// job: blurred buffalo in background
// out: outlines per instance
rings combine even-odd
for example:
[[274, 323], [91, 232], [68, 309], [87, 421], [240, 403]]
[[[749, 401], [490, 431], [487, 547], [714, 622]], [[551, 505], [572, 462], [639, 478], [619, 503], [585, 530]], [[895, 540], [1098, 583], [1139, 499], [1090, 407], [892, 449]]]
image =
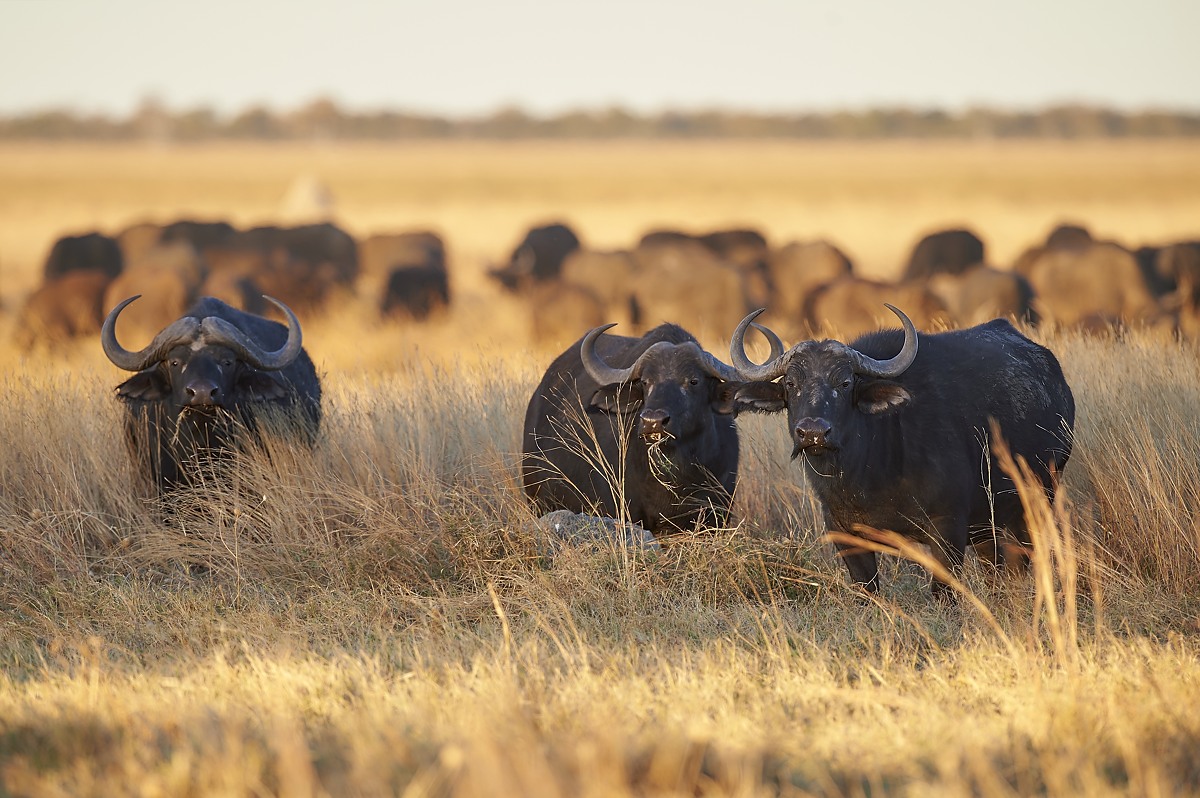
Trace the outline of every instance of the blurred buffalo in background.
[[375, 297], [384, 318], [422, 321], [450, 305], [450, 290], [446, 248], [442, 238], [434, 232], [423, 230], [397, 233], [371, 235], [360, 244], [360, 272], [357, 285], [359, 295], [368, 298]]
[[159, 243], [139, 251], [134, 250], [122, 273], [109, 284], [105, 292], [104, 307], [112, 307], [128, 296], [139, 294], [145, 298], [122, 315], [120, 333], [126, 337], [151, 337], [178, 318], [195, 300], [208, 271], [196, 250], [188, 242], [177, 241], [165, 244]]
[[519, 293], [529, 288], [532, 284], [557, 279], [561, 273], [562, 265], [567, 256], [581, 247], [579, 238], [569, 226], [559, 221], [530, 229], [514, 249], [508, 260], [504, 265], [490, 269], [488, 273], [508, 290]]
[[946, 304], [921, 281], [890, 283], [848, 276], [818, 287], [806, 299], [803, 315], [811, 335], [818, 336], [830, 335], [852, 339], [866, 333], [881, 329], [888, 323], [887, 304], [903, 308], [916, 327], [923, 330], [939, 330], [953, 326], [954, 321]]
[[85, 270], [71, 272], [45, 282], [28, 297], [17, 315], [13, 335], [13, 342], [24, 351], [39, 348], [56, 349], [74, 338], [98, 333], [102, 323], [105, 291], [112, 279], [103, 271]]
[[75, 236], [64, 236], [55, 241], [44, 263], [43, 270], [43, 279], [48, 282], [72, 272], [81, 271], [93, 271], [100, 272], [112, 278], [120, 273], [124, 264], [122, 252], [115, 238], [96, 232], [92, 232]]
[[928, 234], [919, 240], [912, 251], [902, 274], [902, 280], [913, 280], [926, 279], [936, 274], [961, 274], [970, 267], [985, 262], [985, 249], [983, 241], [972, 231], [965, 229], [949, 229]]

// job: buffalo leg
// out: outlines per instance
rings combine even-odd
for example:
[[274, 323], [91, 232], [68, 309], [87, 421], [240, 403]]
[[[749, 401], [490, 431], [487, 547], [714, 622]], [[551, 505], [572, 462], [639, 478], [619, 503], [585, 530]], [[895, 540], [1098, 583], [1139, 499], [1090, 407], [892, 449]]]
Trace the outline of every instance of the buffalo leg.
[[[936, 534], [931, 545], [931, 552], [937, 561], [955, 578], [960, 577], [970, 534], [965, 521], [957, 518], [935, 519]], [[951, 586], [934, 575], [932, 586], [933, 596], [940, 601], [952, 601], [956, 598]]]
[[839, 556], [846, 565], [852, 579], [868, 592], [873, 593], [877, 592], [879, 587], [878, 565], [876, 553], [851, 543], [837, 542], [835, 546]]

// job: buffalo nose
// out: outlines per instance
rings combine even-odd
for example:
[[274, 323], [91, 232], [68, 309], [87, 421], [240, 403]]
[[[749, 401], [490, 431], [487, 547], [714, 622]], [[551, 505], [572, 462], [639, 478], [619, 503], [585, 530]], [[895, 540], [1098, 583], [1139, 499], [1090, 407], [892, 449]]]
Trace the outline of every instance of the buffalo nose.
[[642, 435], [655, 435], [663, 433], [670, 420], [670, 415], [666, 410], [658, 409], [644, 410], [640, 415], [642, 430]]
[[832, 429], [832, 425], [826, 420], [819, 418], [805, 417], [798, 421], [795, 428], [796, 441], [803, 447], [814, 446], [826, 446], [827, 438]]
[[186, 405], [191, 406], [203, 406], [215, 404], [218, 400], [220, 391], [217, 385], [211, 381], [199, 379], [191, 382], [186, 386]]

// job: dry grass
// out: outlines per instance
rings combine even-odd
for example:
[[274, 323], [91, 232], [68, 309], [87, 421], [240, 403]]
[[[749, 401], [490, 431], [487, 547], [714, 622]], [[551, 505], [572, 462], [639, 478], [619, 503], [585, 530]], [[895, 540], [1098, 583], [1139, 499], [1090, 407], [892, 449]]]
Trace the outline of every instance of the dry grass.
[[1081, 408], [1077, 449], [1059, 507], [1030, 504], [1039, 547], [1032, 575], [1002, 577], [971, 565], [958, 608], [933, 604], [919, 569], [891, 559], [879, 603], [858, 599], [827, 551], [777, 418], [746, 418], [747, 453], [734, 530], [651, 553], [581, 550], [543, 557], [515, 481], [519, 423], [537, 364], [516, 359], [504, 371], [476, 364], [330, 380], [325, 440], [313, 454], [280, 446], [242, 463], [238, 487], [202, 487], [159, 522], [125, 462], [115, 403], [103, 399], [116, 375], [45, 373], [5, 376], [0, 477], [0, 773], [12, 794], [406, 794], [463, 795], [832, 794], [1172, 794], [1200, 790], [1200, 725], [1189, 708], [1200, 698], [1196, 582], [1200, 575], [1200, 540], [1193, 519], [1200, 386], [1191, 349], [1067, 337], [1049, 341], [1063, 358]]
[[[1080, 407], [1076, 448], [1056, 507], [1026, 496], [1039, 545], [1031, 574], [1004, 576], [969, 562], [958, 607], [932, 603], [925, 575], [909, 562], [887, 560], [882, 598], [869, 603], [846, 586], [842, 566], [831, 557], [778, 418], [743, 418], [744, 460], [733, 529], [650, 553], [588, 548], [544, 556], [515, 479], [521, 414], [546, 358], [493, 341], [434, 350], [432, 341], [469, 334], [461, 317], [434, 329], [380, 328], [353, 316], [336, 315], [305, 326], [327, 386], [325, 435], [313, 453], [279, 445], [242, 461], [237, 486], [201, 486], [162, 520], [129, 469], [111, 389], [121, 378], [87, 342], [46, 363], [0, 354], [0, 795], [866, 795], [1168, 795], [1200, 792], [1200, 643], [1200, 532], [1194, 519], [1200, 485], [1200, 376], [1195, 349], [1134, 336], [1120, 340], [1051, 335]], [[1164, 163], [1164, 227], [1112, 228], [1129, 236], [1159, 235], [1195, 209], [1196, 197], [1170, 193], [1190, 150], [1139, 146], [1107, 176], [1074, 175], [1099, 187], [1131, 181], [1129, 196], [1151, 206], [1131, 164]], [[412, 185], [434, 184], [433, 167], [397, 148], [379, 173], [412, 166]], [[696, 145], [648, 176], [647, 197], [666, 196], [662, 174], [719, 147]], [[263, 174], [287, 174], [304, 152], [263, 153]], [[580, 170], [556, 145], [527, 157]], [[29, 207], [54, 207], [53, 193], [29, 180]], [[276, 196], [273, 186], [259, 211], [246, 203], [225, 214], [249, 222]], [[780, 145], [781, 175], [806, 158]], [[384, 185], [360, 168], [344, 185]], [[827, 158], [851, 160], [850, 149], [827, 145]], [[614, 238], [640, 226], [631, 209]], [[17, 171], [9, 152], [0, 157], [5, 181]], [[548, 165], [534, 170], [549, 186], [560, 177]], [[6, 248], [26, 233], [5, 224]], [[914, 165], [937, 166], [912, 144]], [[132, 186], [120, 217], [142, 198]], [[75, 201], [59, 196], [65, 224]], [[554, 203], [531, 189], [529, 204]], [[172, 214], [186, 209], [154, 194]], [[221, 151], [192, 153], [221, 162]]]

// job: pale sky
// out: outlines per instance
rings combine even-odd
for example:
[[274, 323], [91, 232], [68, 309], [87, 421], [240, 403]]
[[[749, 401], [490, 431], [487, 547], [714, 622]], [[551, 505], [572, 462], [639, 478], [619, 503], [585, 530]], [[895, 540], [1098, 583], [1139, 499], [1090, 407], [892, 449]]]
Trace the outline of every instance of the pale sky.
[[256, 102], [287, 110], [323, 94], [355, 110], [395, 108], [456, 115], [485, 113], [511, 103], [539, 113], [620, 105], [640, 111], [718, 107], [771, 111], [796, 111], [898, 105], [959, 109], [974, 104], [1016, 109], [1076, 100], [1128, 109], [1151, 107], [1200, 111], [1200, 0], [1001, 0], [826, 0], [822, 2], [669, 0], [448, 0], [255, 2], [251, 0], [0, 0], [0, 114], [63, 106], [124, 114], [149, 94], [177, 109], [204, 104], [229, 113]]

